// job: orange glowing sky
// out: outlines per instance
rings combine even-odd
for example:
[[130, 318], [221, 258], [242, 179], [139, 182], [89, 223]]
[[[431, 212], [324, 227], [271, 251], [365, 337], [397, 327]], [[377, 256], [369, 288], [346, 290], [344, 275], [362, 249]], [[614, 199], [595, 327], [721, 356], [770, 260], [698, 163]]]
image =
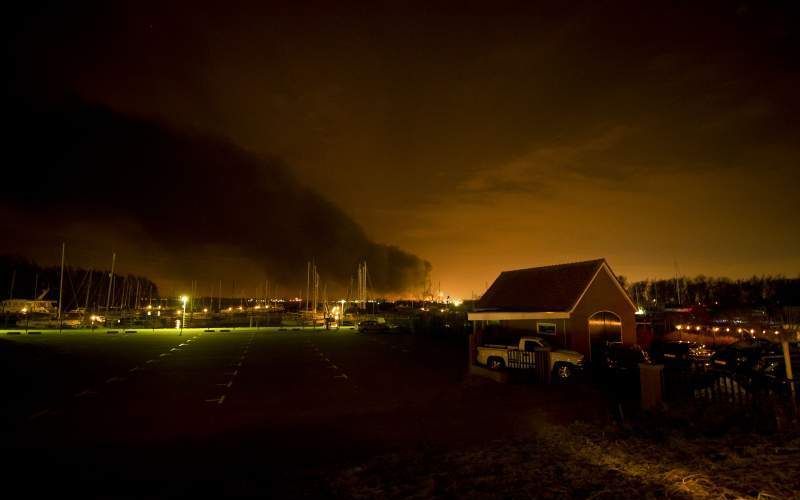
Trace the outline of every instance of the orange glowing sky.
[[464, 297], [481, 293], [501, 270], [600, 257], [606, 257], [615, 272], [631, 279], [674, 276], [674, 272], [739, 277], [755, 274], [800, 274], [800, 178], [797, 10], [765, 7], [756, 2], [671, 6], [647, 2], [581, 3], [569, 6], [517, 4], [481, 7], [331, 8], [323, 4], [198, 7], [135, 3], [111, 8], [60, 30], [66, 43], [51, 50], [51, 70], [62, 84], [84, 97], [123, 112], [223, 136], [254, 154], [280, 158], [307, 184], [344, 210], [376, 241], [397, 245], [432, 262], [432, 279], [447, 293]]

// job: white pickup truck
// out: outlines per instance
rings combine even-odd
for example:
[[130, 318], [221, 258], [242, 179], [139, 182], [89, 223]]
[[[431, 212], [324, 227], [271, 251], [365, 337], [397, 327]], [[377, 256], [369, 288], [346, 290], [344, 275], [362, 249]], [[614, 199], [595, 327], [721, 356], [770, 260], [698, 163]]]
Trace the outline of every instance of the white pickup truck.
[[[537, 337], [521, 337], [518, 346], [492, 345], [478, 346], [477, 362], [491, 369], [497, 370], [505, 368], [515, 368], [530, 369], [534, 368], [534, 352], [538, 349], [551, 347], [545, 340]], [[584, 361], [584, 356], [576, 351], [557, 349], [552, 349], [550, 353], [550, 360], [553, 377], [559, 381], [565, 381], [571, 378], [583, 369]]]

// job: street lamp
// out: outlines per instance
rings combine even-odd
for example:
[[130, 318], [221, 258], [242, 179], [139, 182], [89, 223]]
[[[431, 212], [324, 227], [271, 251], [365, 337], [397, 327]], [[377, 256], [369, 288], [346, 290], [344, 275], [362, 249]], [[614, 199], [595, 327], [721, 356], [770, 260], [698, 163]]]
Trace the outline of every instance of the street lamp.
[[180, 336], [182, 335], [182, 331], [185, 323], [186, 317], [186, 306], [188, 301], [188, 297], [184, 295], [184, 296], [181, 297], [181, 300], [183, 308], [182, 320], [181, 321], [179, 335]]

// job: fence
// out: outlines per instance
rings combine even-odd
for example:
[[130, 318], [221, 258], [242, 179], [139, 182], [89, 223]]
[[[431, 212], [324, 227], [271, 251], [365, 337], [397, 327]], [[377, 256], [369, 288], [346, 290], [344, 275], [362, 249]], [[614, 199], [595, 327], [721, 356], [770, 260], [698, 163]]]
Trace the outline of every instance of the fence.
[[534, 351], [509, 350], [507, 354], [508, 363], [507, 367], [511, 369], [516, 369], [529, 370], [529, 374], [534, 380], [545, 383], [550, 383], [551, 379], [551, 370], [550, 348], [538, 348]]
[[709, 406], [722, 407], [759, 420], [766, 418], [771, 420], [782, 419], [796, 420], [800, 399], [796, 390], [791, 382], [747, 375], [698, 369], [686, 369], [675, 368], [664, 370], [664, 399], [673, 405], [684, 403], [697, 407]]

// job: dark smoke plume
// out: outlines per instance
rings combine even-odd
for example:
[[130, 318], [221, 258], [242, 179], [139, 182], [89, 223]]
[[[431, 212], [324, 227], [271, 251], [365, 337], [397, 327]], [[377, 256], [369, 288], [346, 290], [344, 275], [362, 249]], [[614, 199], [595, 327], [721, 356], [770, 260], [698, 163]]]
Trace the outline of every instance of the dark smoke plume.
[[425, 261], [398, 248], [370, 241], [360, 226], [329, 201], [299, 183], [278, 160], [259, 158], [220, 138], [174, 130], [154, 122], [125, 116], [105, 108], [76, 101], [34, 110], [19, 104], [12, 107], [9, 117], [14, 130], [8, 135], [7, 156], [10, 160], [0, 187], [0, 229], [5, 235], [0, 250], [42, 259], [56, 257], [61, 239], [66, 239], [74, 264], [108, 267], [112, 247], [119, 254], [123, 272], [139, 272], [169, 286], [180, 287], [193, 278], [209, 289], [224, 279], [223, 293], [231, 291], [231, 281], [237, 280], [240, 287], [256, 287], [269, 278], [282, 294], [292, 295], [305, 288], [307, 261], [314, 258], [331, 293], [346, 289], [360, 259], [368, 261], [372, 289], [385, 294], [419, 293], [431, 266]]

